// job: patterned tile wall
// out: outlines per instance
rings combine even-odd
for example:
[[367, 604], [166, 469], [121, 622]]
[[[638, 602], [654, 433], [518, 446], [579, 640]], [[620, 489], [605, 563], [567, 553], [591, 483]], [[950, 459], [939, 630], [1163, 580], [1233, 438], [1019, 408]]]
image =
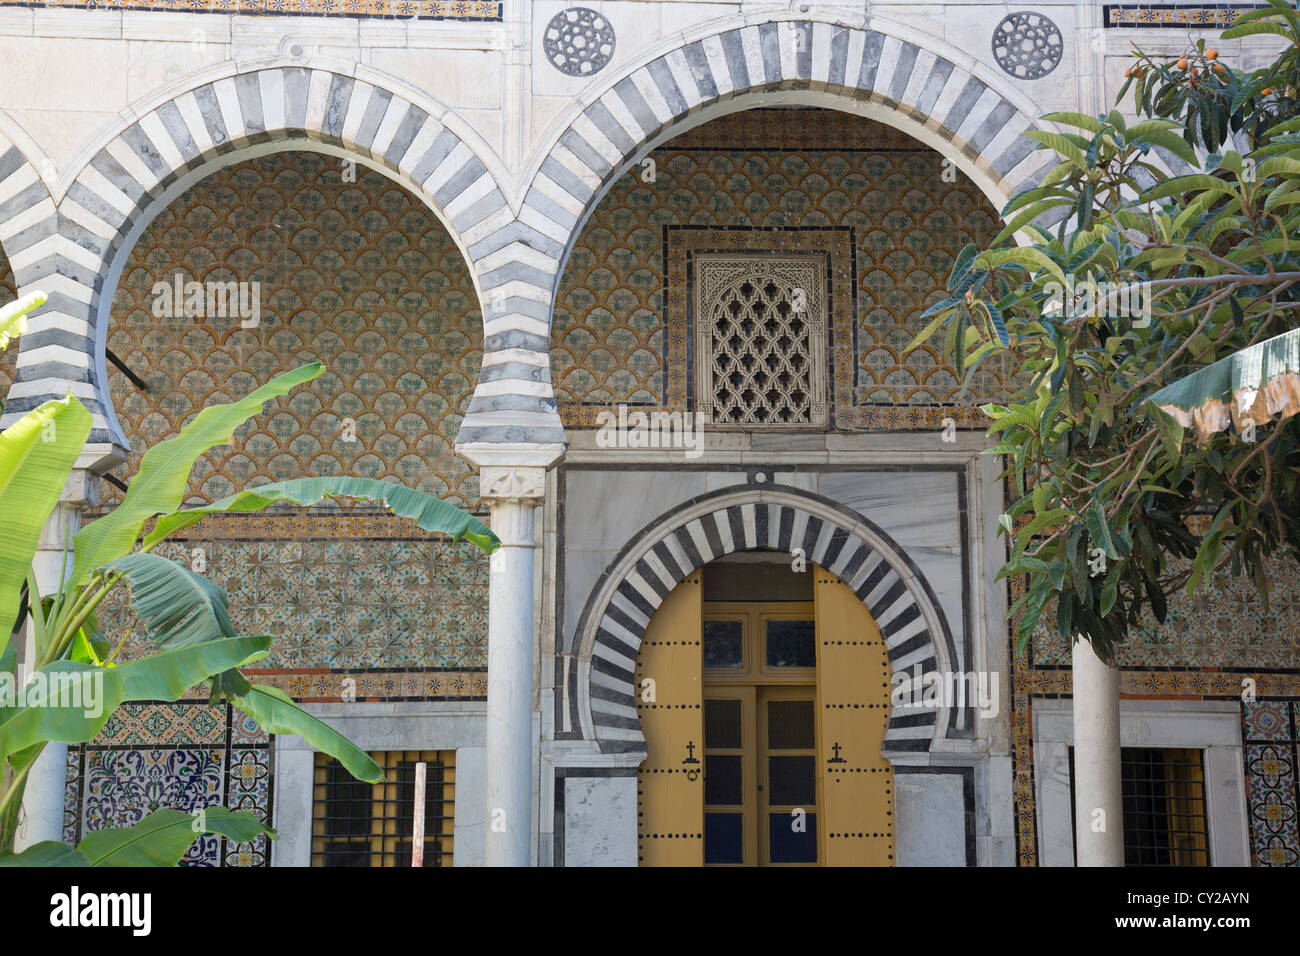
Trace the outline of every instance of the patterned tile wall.
[[718, 119], [671, 141], [615, 183], [582, 230], [562, 279], [554, 319], [551, 362], [563, 419], [569, 424], [592, 425], [599, 409], [620, 403], [682, 409], [686, 399], [672, 387], [671, 338], [686, 334], [666, 320], [674, 299], [686, 294], [677, 282], [664, 283], [669, 233], [682, 226], [792, 230], [852, 227], [855, 268], [835, 281], [851, 286], [856, 303], [849, 333], [854, 348], [835, 357], [852, 364], [847, 402], [837, 403], [837, 428], [909, 428], [918, 423], [894, 406], [933, 410], [935, 419], [955, 411], [962, 425], [979, 425], [978, 404], [1002, 396], [1010, 369], [988, 365], [972, 394], [962, 395], [953, 371], [939, 359], [936, 347], [920, 348], [905, 359], [900, 354], [921, 327], [920, 314], [940, 296], [956, 253], [968, 242], [988, 243], [999, 229], [996, 211], [964, 176], [945, 183], [942, 157], [896, 130], [848, 114], [826, 111], [754, 110]]
[[[271, 819], [272, 740], [251, 719], [226, 705], [212, 706], [197, 701], [173, 704], [127, 703], [112, 714], [99, 736], [86, 745], [69, 746], [63, 834], [65, 842], [74, 845], [88, 833], [106, 827], [134, 825], [154, 810], [166, 808], [188, 811], [214, 806], [251, 811], [264, 821]], [[195, 842], [182, 860], [181, 866], [268, 866], [270, 855], [265, 836], [247, 844], [233, 844], [218, 835], [205, 835]]]
[[1263, 700], [1244, 704], [1243, 729], [1246, 790], [1253, 854], [1259, 866], [1300, 866], [1300, 825], [1297, 818], [1297, 791], [1300, 787], [1300, 753], [1297, 749], [1297, 722], [1300, 718], [1300, 701]]
[[[1264, 611], [1249, 582], [1218, 575], [1191, 598], [1181, 595], [1170, 600], [1165, 625], [1152, 622], [1136, 630], [1120, 649], [1120, 692], [1123, 697], [1235, 701], [1243, 707], [1243, 772], [1255, 863], [1262, 866], [1300, 866], [1300, 839], [1297, 835], [1297, 720], [1300, 716], [1300, 570], [1294, 562], [1280, 562], [1271, 572], [1270, 610]], [[1012, 655], [1013, 796], [1020, 866], [1037, 865], [1032, 709], [1034, 700], [1070, 698], [1072, 687], [1068, 648], [1041, 629], [1023, 656]], [[1011, 579], [1009, 600], [1017, 601], [1024, 593], [1024, 578]], [[1254, 688], [1255, 702], [1243, 703], [1243, 691]], [[1018, 616], [1011, 621], [1012, 636], [1018, 624]]]
[[[1300, 665], [1300, 578], [1295, 561], [1279, 558], [1272, 560], [1268, 578], [1274, 583], [1267, 610], [1257, 596], [1251, 580], [1232, 577], [1223, 569], [1188, 598], [1183, 592], [1169, 599], [1166, 620], [1162, 626], [1149, 616], [1120, 648], [1120, 666], [1157, 668], [1174, 667], [1288, 669]], [[1041, 627], [1035, 642], [1036, 662], [1041, 665], [1069, 665], [1070, 651], [1063, 640]], [[1045, 609], [1043, 620], [1054, 620], [1055, 606]]]
[[[107, 346], [150, 387], [142, 393], [116, 368], [109, 371], [114, 407], [132, 447], [130, 461], [118, 474], [130, 477], [148, 445], [170, 435], [204, 405], [241, 396], [278, 373], [318, 359], [326, 364], [325, 375], [299, 388], [237, 431], [233, 442], [200, 458], [187, 502], [213, 501], [246, 484], [318, 474], [348, 474], [394, 480], [471, 508], [477, 506], [477, 478], [451, 445], [478, 376], [482, 352], [481, 315], [467, 267], [447, 232], [422, 202], [380, 174], [315, 152], [289, 151], [239, 163], [215, 173], [180, 196], [152, 222], [131, 252], [115, 296]], [[179, 273], [182, 281], [259, 283], [257, 327], [244, 328], [240, 317], [156, 316], [155, 283], [174, 284]], [[104, 503], [114, 504], [121, 494], [105, 482]]]
[[[423, 533], [412, 522], [382, 514], [320, 515], [290, 514], [208, 517], [188, 539], [172, 539], [154, 552], [189, 564], [229, 592], [232, 623], [239, 633], [275, 636], [271, 656], [258, 663], [258, 670], [327, 671], [406, 670], [433, 671], [444, 676], [438, 693], [425, 681], [412, 693], [357, 692], [362, 696], [477, 697], [475, 673], [486, 669], [488, 561], [474, 546]], [[124, 654], [132, 657], [150, 647], [146, 633], [127, 606], [127, 593], [120, 589], [101, 607], [100, 626], [114, 646], [124, 641]], [[452, 687], [453, 674], [464, 675], [470, 683]], [[325, 692], [310, 697], [342, 696]]]

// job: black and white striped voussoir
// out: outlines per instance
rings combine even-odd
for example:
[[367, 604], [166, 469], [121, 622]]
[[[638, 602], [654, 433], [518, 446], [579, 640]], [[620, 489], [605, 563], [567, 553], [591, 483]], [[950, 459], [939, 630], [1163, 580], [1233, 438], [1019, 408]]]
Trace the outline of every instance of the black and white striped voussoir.
[[913, 118], [945, 137], [1010, 193], [1042, 174], [1043, 158], [1030, 156], [1037, 144], [1021, 135], [1034, 127], [1031, 118], [981, 80], [949, 60], [888, 34], [811, 21], [783, 21], [740, 27], [697, 40], [660, 57], [615, 82], [568, 127], [541, 166], [524, 202], [531, 215], [571, 230], [604, 185], [658, 132], [707, 106], [749, 92], [801, 89], [824, 90], [862, 100], [874, 100]]
[[[37, 177], [27, 176], [22, 189], [0, 190], [0, 222], [17, 219], [24, 227], [16, 236], [0, 233], [7, 254], [28, 266], [26, 273], [16, 270], [20, 284], [39, 281], [53, 294], [45, 313], [58, 313], [64, 332], [55, 358], [25, 355], [40, 343], [24, 344], [14, 393], [20, 407], [64, 394], [70, 386], [101, 403], [109, 400], [93, 350], [102, 279], [144, 212], [161, 199], [169, 186], [188, 174], [219, 164], [222, 156], [261, 143], [302, 138], [333, 145], [387, 168], [440, 213], [477, 257], [509, 255], [508, 242], [493, 243], [503, 225], [514, 220], [498, 184], [481, 159], [454, 130], [399, 93], [350, 75], [303, 67], [275, 67], [220, 78], [179, 94], [130, 122], [82, 168], [57, 207], [36, 222], [20, 215], [23, 203], [39, 199]], [[11, 149], [0, 149], [0, 187], [21, 170]], [[534, 342], [507, 369], [526, 364], [543, 367]], [[39, 261], [27, 264], [22, 255], [27, 247], [44, 242]]]
[[[891, 560], [853, 531], [793, 505], [761, 502], [728, 505], [679, 525], [648, 546], [615, 589], [597, 627], [590, 667], [602, 676], [591, 681], [592, 716], [598, 738], [605, 742], [641, 740], [635, 707], [634, 668], [640, 644], [650, 620], [671, 591], [692, 572], [724, 555], [743, 550], [766, 549], [789, 553], [801, 547], [807, 559], [842, 579], [866, 606], [882, 632], [893, 672], [928, 674], [938, 669], [939, 655], [921, 602], [930, 603], [913, 574], [900, 574], [898, 561]], [[884, 752], [928, 751], [935, 729], [936, 711], [891, 718], [884, 741]]]

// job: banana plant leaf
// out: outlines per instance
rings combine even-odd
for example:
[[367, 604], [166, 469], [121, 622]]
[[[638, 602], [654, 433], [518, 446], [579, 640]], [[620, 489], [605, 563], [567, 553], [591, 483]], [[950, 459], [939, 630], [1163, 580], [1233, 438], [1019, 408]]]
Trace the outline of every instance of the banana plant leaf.
[[0, 549], [0, 634], [7, 640], [19, 612], [20, 594], [38, 544], [42, 527], [55, 506], [91, 430], [92, 416], [74, 396], [48, 402], [29, 412], [0, 434]]
[[1226, 430], [1231, 420], [1239, 429], [1249, 420], [1259, 426], [1276, 415], [1285, 418], [1300, 412], [1300, 329], [1294, 329], [1240, 351], [1178, 380], [1154, 393], [1149, 400], [1184, 426], [1195, 426], [1198, 440], [1203, 443], [1214, 433]]
[[262, 729], [273, 734], [295, 734], [301, 737], [311, 746], [336, 758], [357, 779], [373, 784], [383, 782], [385, 778], [384, 770], [366, 753], [341, 734], [301, 708], [284, 692], [268, 686], [253, 684], [244, 695], [230, 697], [231, 703], [238, 709], [253, 718]]
[[33, 845], [18, 853], [0, 853], [0, 868], [25, 866], [44, 867], [89, 867], [91, 861], [78, 850], [56, 841], [44, 841]]
[[177, 510], [183, 499], [191, 472], [198, 457], [214, 447], [228, 443], [237, 428], [262, 410], [263, 404], [322, 374], [323, 366], [317, 361], [278, 376], [235, 403], [210, 405], [202, 410], [173, 438], [157, 443], [147, 451], [121, 503], [111, 512], [82, 528], [74, 537], [75, 565], [69, 588], [81, 585], [92, 572], [130, 552], [148, 519]]
[[188, 812], [172, 809], [158, 809], [133, 826], [99, 829], [85, 836], [76, 848], [92, 866], [176, 866], [199, 834], [214, 833], [227, 837], [232, 843], [246, 843], [263, 834], [278, 840], [278, 833], [263, 824], [249, 811], [233, 812], [221, 806], [211, 806], [200, 811]]
[[29, 681], [23, 692], [23, 706], [5, 706], [0, 719], [0, 767], [8, 756], [51, 740], [72, 743], [85, 742], [95, 737], [111, 715], [124, 701], [176, 701], [190, 688], [223, 671], [251, 663], [266, 656], [273, 640], [269, 637], [235, 637], [164, 651], [114, 667], [101, 667], [74, 661], [62, 660], [37, 670], [44, 677]]
[[25, 330], [26, 314], [39, 307], [47, 301], [46, 293], [34, 291], [7, 304], [0, 308], [0, 351], [4, 350], [12, 339], [20, 335]]
[[238, 636], [229, 616], [227, 594], [223, 589], [179, 563], [151, 553], [137, 552], [106, 565], [108, 569], [122, 573], [131, 585], [131, 608], [149, 630], [155, 643], [168, 648], [178, 648], [205, 641]]
[[358, 477], [337, 476], [296, 479], [264, 485], [232, 495], [210, 505], [180, 511], [160, 517], [144, 541], [147, 548], [177, 531], [193, 525], [208, 514], [230, 512], [244, 513], [258, 511], [273, 503], [287, 502], [309, 507], [325, 498], [347, 497], [378, 501], [399, 516], [414, 519], [423, 530], [448, 534], [454, 541], [468, 540], [490, 555], [499, 545], [499, 540], [485, 524], [461, 509], [438, 498], [392, 482]]

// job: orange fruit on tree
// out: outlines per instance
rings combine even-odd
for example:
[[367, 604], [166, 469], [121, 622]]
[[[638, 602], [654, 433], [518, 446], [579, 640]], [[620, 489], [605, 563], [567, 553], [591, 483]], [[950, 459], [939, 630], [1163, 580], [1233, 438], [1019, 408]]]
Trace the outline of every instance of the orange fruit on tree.
[[1218, 59], [1218, 50], [1211, 48], [1206, 51], [1205, 54], [1206, 58], [1212, 61]]
[[1178, 60], [1176, 65], [1178, 69], [1182, 70], [1186, 70], [1188, 66], [1188, 60], [1184, 57]]

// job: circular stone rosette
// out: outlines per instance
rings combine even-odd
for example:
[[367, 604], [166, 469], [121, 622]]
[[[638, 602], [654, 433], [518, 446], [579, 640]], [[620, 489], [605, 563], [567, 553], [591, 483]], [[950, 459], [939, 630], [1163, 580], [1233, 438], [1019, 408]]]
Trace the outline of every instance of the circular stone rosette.
[[609, 63], [615, 49], [615, 34], [607, 18], [602, 14], [589, 8], [571, 7], [551, 18], [544, 34], [545, 55], [552, 65], [567, 75], [581, 77], [593, 75]]
[[1040, 13], [1023, 11], [1010, 14], [1003, 18], [994, 31], [992, 39], [992, 50], [997, 63], [1008, 74], [1019, 79], [1032, 80], [1041, 78], [1052, 72], [1060, 64], [1063, 54], [1063, 40], [1061, 32], [1052, 20]]

